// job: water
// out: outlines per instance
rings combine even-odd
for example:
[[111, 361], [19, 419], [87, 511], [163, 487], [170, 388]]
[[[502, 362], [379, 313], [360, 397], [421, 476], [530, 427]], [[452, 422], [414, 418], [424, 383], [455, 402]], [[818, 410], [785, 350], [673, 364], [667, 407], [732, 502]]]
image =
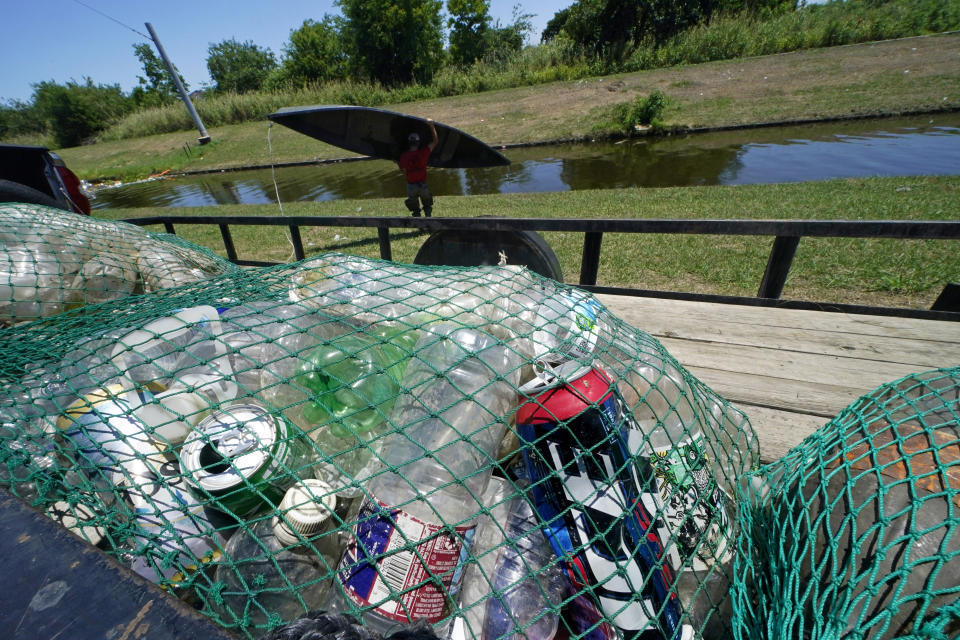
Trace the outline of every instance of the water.
[[[481, 169], [430, 169], [429, 184], [437, 196], [646, 187], [780, 183], [852, 177], [960, 174], [960, 113], [927, 116], [743, 130], [616, 142], [542, 146], [505, 150], [510, 166]], [[270, 169], [180, 177], [100, 190], [91, 201], [94, 209], [129, 207], [184, 207], [224, 204], [275, 204], [276, 194]], [[276, 169], [277, 189], [283, 202], [406, 197], [403, 177], [395, 164], [384, 160], [361, 161]]]

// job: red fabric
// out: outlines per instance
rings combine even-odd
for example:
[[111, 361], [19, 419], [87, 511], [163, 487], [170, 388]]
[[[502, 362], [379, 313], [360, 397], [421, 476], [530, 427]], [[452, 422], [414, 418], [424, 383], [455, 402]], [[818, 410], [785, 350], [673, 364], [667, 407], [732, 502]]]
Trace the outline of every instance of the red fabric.
[[399, 161], [399, 166], [405, 171], [408, 183], [426, 182], [426, 171], [427, 163], [431, 150], [428, 146], [417, 150], [408, 150], [401, 155]]

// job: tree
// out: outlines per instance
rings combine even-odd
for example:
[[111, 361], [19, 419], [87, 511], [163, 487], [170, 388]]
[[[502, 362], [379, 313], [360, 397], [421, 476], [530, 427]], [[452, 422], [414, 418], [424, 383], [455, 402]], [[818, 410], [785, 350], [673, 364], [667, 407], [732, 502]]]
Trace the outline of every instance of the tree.
[[336, 0], [344, 15], [342, 33], [353, 71], [370, 79], [391, 86], [412, 82], [429, 82], [441, 63], [443, 38], [441, 13], [442, 0]]
[[348, 61], [340, 31], [339, 20], [326, 14], [322, 21], [305, 20], [301, 27], [291, 31], [289, 42], [284, 48], [284, 55], [281, 67], [283, 78], [301, 87], [313, 82], [346, 78]]
[[520, 51], [533, 29], [532, 21], [533, 15], [522, 13], [522, 6], [518, 4], [513, 7], [511, 24], [500, 27], [499, 19], [487, 32], [487, 50], [501, 56], [505, 56]]
[[63, 86], [51, 81], [34, 84], [33, 101], [36, 111], [46, 122], [58, 145], [62, 147], [77, 146], [107, 127], [129, 111], [130, 103], [118, 85], [94, 85], [91, 79], [85, 77], [85, 82], [81, 83], [71, 80]]
[[18, 135], [40, 133], [45, 130], [45, 122], [37, 113], [34, 105], [22, 101], [10, 99], [4, 104], [0, 104], [0, 140], [10, 140]]
[[452, 63], [460, 65], [467, 65], [484, 56], [489, 46], [488, 34], [490, 25], [489, 0], [448, 0], [447, 9], [450, 15], [447, 26], [451, 29], [449, 49]]
[[570, 15], [570, 6], [555, 13], [554, 17], [548, 21], [541, 35], [541, 43], [549, 42], [559, 35]]
[[260, 89], [269, 74], [277, 65], [274, 55], [269, 49], [262, 49], [250, 41], [238, 42], [236, 38], [209, 45], [207, 63], [208, 70], [218, 92], [230, 92], [243, 93]]
[[[139, 86], [133, 89], [130, 97], [137, 106], [161, 106], [175, 102], [178, 97], [178, 91], [164, 64], [151, 46], [145, 43], [138, 43], [133, 46], [136, 57], [140, 60], [145, 75], [138, 77]], [[188, 86], [181, 74], [180, 79], [186, 90]]]

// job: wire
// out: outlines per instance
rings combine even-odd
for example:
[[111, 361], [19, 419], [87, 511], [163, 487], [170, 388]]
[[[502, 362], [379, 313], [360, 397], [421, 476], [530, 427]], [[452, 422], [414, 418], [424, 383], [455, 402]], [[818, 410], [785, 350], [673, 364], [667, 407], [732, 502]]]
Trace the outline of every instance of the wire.
[[139, 31], [101, 11], [91, 6], [86, 4], [80, 0], [72, 0], [75, 2], [124, 27], [136, 33], [147, 40], [153, 41], [151, 37]]
[[[278, 205], [281, 215], [284, 213], [280, 196], [273, 157], [271, 134], [272, 127], [274, 123], [272, 121], [268, 123], [267, 132], [267, 138], [272, 177]], [[290, 245], [292, 250], [291, 254], [287, 259], [287, 263], [296, 259], [296, 249], [290, 231], [285, 229], [284, 234]]]

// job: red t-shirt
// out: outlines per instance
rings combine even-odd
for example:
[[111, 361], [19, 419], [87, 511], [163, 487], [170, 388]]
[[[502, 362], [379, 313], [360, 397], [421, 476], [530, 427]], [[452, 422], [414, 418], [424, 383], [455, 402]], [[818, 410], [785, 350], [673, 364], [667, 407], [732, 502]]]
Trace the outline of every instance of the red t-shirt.
[[400, 168], [404, 170], [406, 174], [407, 182], [412, 183], [425, 182], [427, 174], [426, 171], [427, 164], [431, 151], [430, 147], [426, 147], [416, 150], [409, 150], [405, 152], [400, 156], [399, 163]]

